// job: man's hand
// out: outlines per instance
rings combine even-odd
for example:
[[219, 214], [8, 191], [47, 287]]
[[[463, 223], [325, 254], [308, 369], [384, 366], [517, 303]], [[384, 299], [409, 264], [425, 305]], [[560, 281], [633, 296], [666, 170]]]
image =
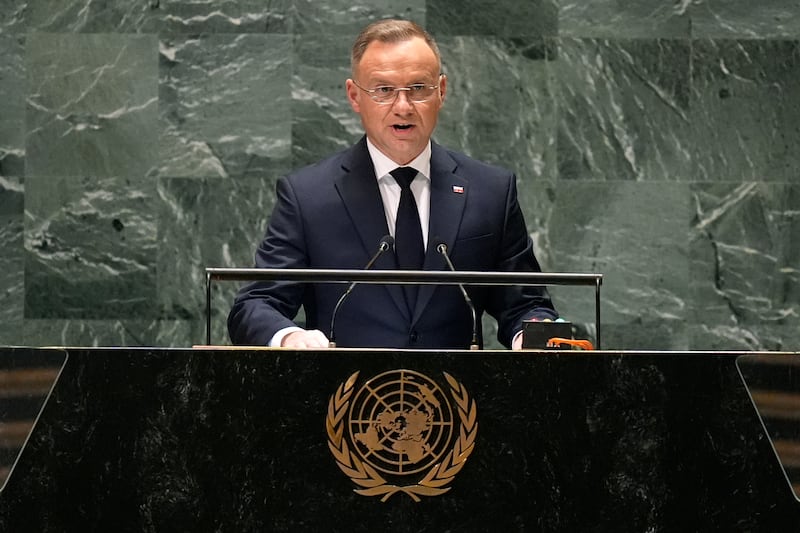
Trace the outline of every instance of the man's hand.
[[281, 343], [281, 347], [302, 349], [303, 348], [329, 348], [329, 341], [325, 335], [319, 330], [301, 330], [291, 332], [284, 337]]

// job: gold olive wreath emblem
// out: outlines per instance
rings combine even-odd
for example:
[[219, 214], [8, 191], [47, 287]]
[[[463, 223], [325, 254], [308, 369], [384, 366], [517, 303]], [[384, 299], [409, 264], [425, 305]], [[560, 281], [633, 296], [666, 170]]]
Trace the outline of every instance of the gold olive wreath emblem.
[[[408, 370], [394, 370], [374, 377], [358, 390], [354, 388], [359, 372], [354, 373], [340, 385], [329, 400], [326, 424], [329, 447], [341, 471], [362, 488], [353, 490], [363, 496], [380, 496], [385, 503], [394, 493], [405, 493], [418, 503], [421, 496], [438, 496], [450, 490], [449, 485], [460, 471], [473, 450], [478, 427], [476, 405], [462, 384], [446, 372], [442, 372], [449, 385], [449, 394], [456, 406], [454, 415], [448, 396], [435, 381], [420, 373]], [[422, 477], [413, 484], [400, 484], [401, 479], [415, 474]]]

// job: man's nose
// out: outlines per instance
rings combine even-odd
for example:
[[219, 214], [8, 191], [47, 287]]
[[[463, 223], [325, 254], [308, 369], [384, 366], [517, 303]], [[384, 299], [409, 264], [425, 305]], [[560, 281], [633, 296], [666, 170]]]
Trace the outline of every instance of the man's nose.
[[413, 108], [413, 103], [410, 99], [410, 91], [406, 90], [398, 90], [397, 95], [393, 103], [393, 106], [395, 109], [406, 110]]

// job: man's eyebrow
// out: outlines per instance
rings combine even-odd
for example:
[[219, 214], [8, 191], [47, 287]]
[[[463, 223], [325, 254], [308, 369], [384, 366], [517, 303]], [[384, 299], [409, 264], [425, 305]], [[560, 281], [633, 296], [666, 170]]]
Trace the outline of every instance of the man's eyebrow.
[[407, 83], [399, 84], [392, 82], [386, 81], [382, 79], [378, 79], [377, 81], [371, 81], [370, 84], [374, 86], [382, 86], [401, 87], [405, 87], [415, 85], [435, 85], [435, 82], [431, 82], [424, 78], [412, 78], [417, 81], [411, 81]]
[[[419, 84], [433, 84], [435, 85], [440, 75], [433, 76], [433, 81], [430, 80], [431, 75], [427, 72], [417, 72], [412, 74], [406, 79], [413, 80], [404, 85]], [[398, 86], [398, 84], [382, 77], [383, 73], [376, 74], [371, 74], [367, 76], [371, 83], [389, 86]]]

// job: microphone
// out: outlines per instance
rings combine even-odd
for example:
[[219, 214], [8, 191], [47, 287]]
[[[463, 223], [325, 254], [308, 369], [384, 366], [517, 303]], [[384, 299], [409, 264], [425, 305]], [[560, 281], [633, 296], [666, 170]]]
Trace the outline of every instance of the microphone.
[[[357, 282], [352, 282], [336, 303], [331, 318], [329, 341], [329, 348], [335, 348], [336, 346], [334, 334], [335, 328], [335, 319], [340, 307], [344, 301], [349, 295], [357, 284]], [[393, 247], [394, 243], [394, 238], [390, 235], [387, 234], [381, 238], [376, 252], [369, 261], [364, 268], [364, 270], [369, 270], [380, 256], [385, 252]]]
[[[458, 284], [465, 301], [471, 312], [472, 316], [472, 340], [470, 346], [470, 350], [480, 350], [477, 337], [478, 324], [477, 326], [477, 316], [475, 308], [462, 283]], [[446, 243], [439, 241], [436, 247], [436, 251], [442, 255], [451, 271], [455, 272], [456, 271], [448, 255]]]

